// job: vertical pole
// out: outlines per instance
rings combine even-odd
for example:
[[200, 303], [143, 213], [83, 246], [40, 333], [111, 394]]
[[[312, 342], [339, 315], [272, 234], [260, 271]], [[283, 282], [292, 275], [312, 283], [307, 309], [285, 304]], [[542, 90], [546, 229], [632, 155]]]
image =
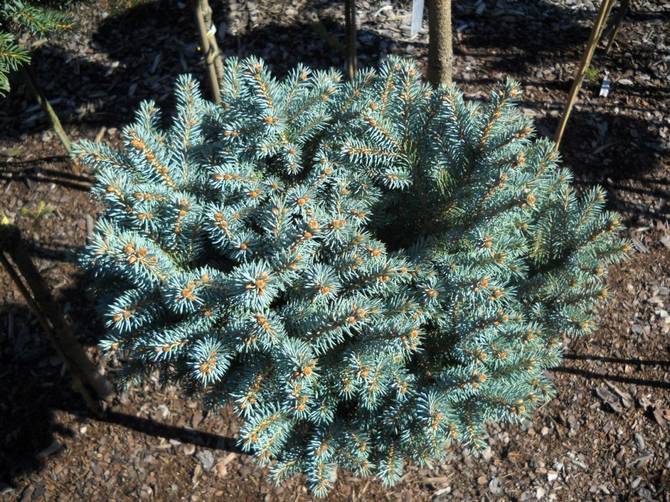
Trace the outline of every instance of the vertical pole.
[[452, 25], [451, 6], [451, 0], [428, 0], [429, 30], [428, 77], [429, 82], [435, 87], [442, 85], [448, 85], [452, 83], [453, 61]]
[[603, 0], [600, 7], [598, 15], [591, 31], [590, 37], [588, 41], [573, 82], [564, 111], [554, 136], [555, 145], [555, 149], [558, 150], [570, 115], [578, 94], [583, 82], [586, 72], [590, 65], [592, 57], [598, 44], [599, 39], [606, 16], [614, 0]]
[[[613, 1], [609, 1], [609, 3], [606, 9], [604, 22], [602, 24], [597, 35], [597, 41], [601, 40], [607, 24], [607, 19], [609, 19], [612, 10], [615, 2]], [[596, 46], [598, 45], [597, 43]]]
[[[223, 65], [222, 54], [219, 48], [217, 37], [217, 32], [213, 20], [213, 12], [208, 0], [200, 0], [205, 26], [207, 30], [207, 36], [212, 60], [213, 60], [216, 72], [219, 82], [223, 77]], [[220, 36], [224, 36], [221, 33]]]
[[357, 70], [357, 50], [356, 41], [357, 37], [356, 16], [356, 4], [355, 0], [345, 0], [345, 27], [347, 44], [346, 45], [347, 52], [346, 59], [346, 69], [349, 80], [353, 80]]
[[630, 0], [622, 0], [613, 23], [611, 30], [608, 34], [609, 39], [606, 45], [605, 49], [605, 53], [608, 54], [612, 46], [617, 35], [624, 17], [628, 11], [630, 7]]
[[[217, 52], [214, 45], [211, 43], [213, 38], [216, 45], [215, 33], [211, 33], [212, 29], [211, 20], [211, 10], [206, 0], [192, 0], [195, 18], [199, 33], [202, 51], [204, 56], [207, 68], [210, 87], [212, 98], [216, 103], [220, 103], [220, 95], [219, 78], [216, 67]], [[210, 18], [210, 24], [208, 25], [206, 18]]]

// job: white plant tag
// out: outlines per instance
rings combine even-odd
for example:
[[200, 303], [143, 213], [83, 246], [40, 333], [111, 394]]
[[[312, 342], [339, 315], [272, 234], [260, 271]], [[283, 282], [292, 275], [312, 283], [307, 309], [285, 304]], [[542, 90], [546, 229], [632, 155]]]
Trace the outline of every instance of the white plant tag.
[[599, 93], [599, 97], [603, 97], [607, 98], [610, 88], [610, 80], [608, 75], [606, 75], [603, 79]]
[[424, 0], [413, 0], [412, 6], [412, 10], [411, 25], [410, 34], [412, 38], [416, 36], [421, 28], [423, 19]]

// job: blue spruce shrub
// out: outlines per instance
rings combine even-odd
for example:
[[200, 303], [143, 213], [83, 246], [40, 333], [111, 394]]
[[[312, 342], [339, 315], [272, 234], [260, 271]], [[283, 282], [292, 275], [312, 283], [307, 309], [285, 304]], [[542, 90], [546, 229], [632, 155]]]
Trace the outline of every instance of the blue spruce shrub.
[[479, 445], [489, 422], [510, 422], [527, 415], [553, 393], [543, 370], [560, 362], [562, 336], [588, 333], [594, 329], [594, 309], [606, 296], [606, 266], [622, 258], [628, 246], [618, 237], [619, 218], [605, 209], [602, 189], [576, 195], [569, 172], [558, 167], [553, 143], [534, 137], [532, 123], [513, 106], [519, 87], [511, 80], [492, 92], [487, 103], [466, 102], [458, 89], [427, 87], [411, 62], [391, 58], [377, 71], [361, 71], [353, 82], [342, 84], [338, 72], [313, 72], [301, 65], [279, 82], [258, 59], [227, 60], [220, 107], [204, 100], [192, 78], [178, 79], [176, 114], [169, 129], [162, 129], [154, 103], [143, 103], [134, 122], [123, 130], [124, 147], [119, 151], [92, 142], [80, 142], [75, 154], [97, 174], [96, 194], [106, 205], [82, 259], [108, 329], [101, 345], [105, 351], [122, 351], [135, 374], [158, 368], [170, 377], [201, 388], [212, 405], [232, 402], [243, 423], [239, 442], [280, 480], [302, 472], [316, 496], [328, 493], [339, 467], [392, 484], [401, 479], [404, 463], [440, 460], [451, 442]]

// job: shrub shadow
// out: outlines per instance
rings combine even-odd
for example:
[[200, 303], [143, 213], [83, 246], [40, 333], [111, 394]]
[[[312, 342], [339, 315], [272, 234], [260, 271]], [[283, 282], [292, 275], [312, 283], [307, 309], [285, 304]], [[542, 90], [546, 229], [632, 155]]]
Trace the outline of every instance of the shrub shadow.
[[[60, 410], [76, 417], [76, 422], [85, 423], [92, 420], [118, 425], [144, 434], [209, 448], [242, 453], [233, 438], [158, 422], [150, 418], [141, 417], [120, 409], [116, 397], [111, 408], [98, 415], [91, 413], [80, 395], [72, 390], [70, 378], [64, 369], [62, 361], [50, 344], [37, 319], [25, 305], [17, 303], [0, 305], [0, 375], [3, 391], [0, 395], [0, 414], [3, 418], [0, 422], [0, 485], [15, 486], [18, 480], [42, 468], [64, 451], [66, 439], [75, 437], [78, 432], [62, 425], [56, 416]], [[68, 321], [84, 347], [94, 345], [100, 332], [104, 329], [93, 308], [82, 293], [82, 284], [77, 284], [61, 292], [57, 301], [67, 312]], [[79, 440], [87, 441], [85, 436]]]
[[[602, 186], [607, 190], [608, 204], [611, 208], [622, 213], [629, 221], [634, 220], [656, 219], [666, 221], [670, 220], [670, 181], [656, 175], [662, 165], [661, 159], [670, 153], [670, 148], [652, 128], [649, 121], [610, 112], [600, 112], [573, 110], [561, 146], [561, 153], [564, 165], [570, 168], [575, 176], [575, 182], [585, 188], [595, 184]], [[552, 135], [558, 123], [558, 118], [546, 116], [535, 121], [540, 133]]]

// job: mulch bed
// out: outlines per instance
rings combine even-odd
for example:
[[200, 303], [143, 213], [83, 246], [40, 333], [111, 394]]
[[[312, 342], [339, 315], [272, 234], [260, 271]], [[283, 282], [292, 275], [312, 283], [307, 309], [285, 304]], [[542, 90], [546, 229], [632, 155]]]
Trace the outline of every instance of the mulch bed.
[[[564, 363], [549, 372], [556, 384], [556, 397], [519, 426], [491, 427], [488, 448], [478, 452], [454, 447], [446, 463], [428, 468], [410, 467], [394, 489], [341, 472], [331, 500], [670, 500], [670, 232], [668, 200], [670, 177], [670, 91], [670, 35], [667, 29], [670, 6], [661, 1], [637, 0], [608, 56], [597, 52], [593, 64], [599, 75], [586, 85], [565, 136], [561, 152], [581, 188], [597, 183], [608, 189], [610, 207], [622, 213], [636, 252], [631, 260], [610, 272], [611, 301], [602, 309], [600, 329], [591, 336], [566, 342]], [[46, 343], [36, 321], [5, 274], [0, 274], [0, 495], [1, 500], [236, 500], [310, 500], [300, 477], [278, 487], [269, 483], [265, 472], [234, 446], [238, 423], [229, 409], [206, 411], [196, 396], [184, 396], [176, 387], [161, 385], [157, 375], [118, 394], [113, 411], [101, 420], [92, 417], [70, 386], [61, 362]], [[35, 57], [36, 74], [72, 137], [118, 142], [119, 132], [141, 100], [152, 97], [169, 112], [176, 75], [189, 71], [202, 80], [204, 73], [188, 2], [103, 1], [76, 6], [77, 32], [40, 46]], [[97, 208], [85, 188], [89, 175], [74, 176], [61, 147], [38, 108], [18, 91], [0, 103], [0, 218], [7, 216], [21, 227], [33, 257], [93, 359], [100, 358], [95, 343], [103, 328], [80, 284], [74, 257], [94, 224]], [[552, 135], [597, 7], [590, 0], [545, 0], [538, 2], [480, 0], [454, 3], [456, 80], [470, 98], [480, 99], [507, 74], [519, 79], [526, 92], [520, 106], [535, 118], [539, 134]], [[231, 0], [222, 5], [214, 1], [219, 38], [227, 56], [261, 55], [280, 75], [299, 61], [321, 68], [342, 65], [343, 11], [341, 3], [322, 1]], [[359, 51], [362, 64], [373, 64], [388, 53], [412, 55], [425, 64], [427, 33], [410, 40], [407, 2], [359, 1]], [[612, 82], [609, 98], [597, 96], [605, 72]], [[119, 360], [100, 361], [111, 376], [119, 372]]]

